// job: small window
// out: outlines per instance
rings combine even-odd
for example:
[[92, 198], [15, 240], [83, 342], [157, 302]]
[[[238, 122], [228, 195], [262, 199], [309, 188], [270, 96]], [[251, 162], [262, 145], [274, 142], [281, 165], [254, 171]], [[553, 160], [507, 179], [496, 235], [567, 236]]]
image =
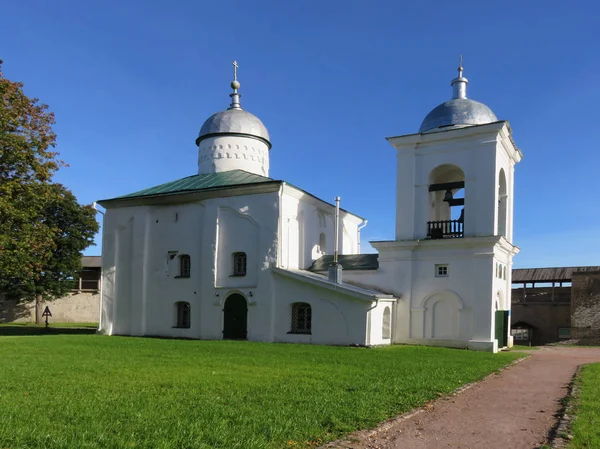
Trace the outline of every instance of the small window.
[[233, 254], [233, 276], [245, 276], [247, 272], [247, 258], [246, 253], [242, 252], [237, 252]]
[[190, 277], [191, 267], [191, 259], [189, 255], [183, 255], [179, 256], [179, 275], [178, 277], [184, 278], [188, 278]]
[[436, 264], [435, 267], [435, 276], [438, 277], [447, 277], [448, 275], [448, 265], [444, 264]]
[[291, 333], [304, 334], [311, 334], [311, 323], [312, 317], [311, 306], [306, 303], [294, 303], [292, 306], [292, 312]]
[[387, 307], [384, 310], [383, 314], [382, 327], [382, 338], [385, 339], [390, 339], [391, 331], [390, 327], [391, 321], [391, 314], [390, 309], [391, 308]]
[[529, 329], [519, 328], [517, 329], [511, 329], [511, 335], [513, 336], [514, 340], [518, 341], [529, 340]]
[[502, 275], [503, 280], [506, 280], [506, 266], [503, 266], [503, 277]]
[[185, 302], [175, 302], [176, 308], [176, 326], [174, 327], [181, 328], [190, 328], [191, 308], [189, 303]]
[[570, 339], [571, 337], [571, 329], [569, 328], [559, 328], [558, 331], [558, 338], [561, 339]]

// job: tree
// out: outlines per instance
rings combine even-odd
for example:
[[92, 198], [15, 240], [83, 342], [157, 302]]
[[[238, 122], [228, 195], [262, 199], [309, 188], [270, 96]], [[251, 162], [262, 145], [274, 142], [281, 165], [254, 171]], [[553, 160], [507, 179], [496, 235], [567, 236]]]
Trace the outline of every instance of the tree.
[[58, 168], [66, 165], [57, 158], [58, 153], [54, 151], [56, 136], [53, 131], [54, 115], [48, 111], [48, 106], [38, 103], [38, 99], [30, 99], [22, 92], [23, 84], [6, 79], [2, 73], [2, 62], [0, 59], [0, 291], [11, 297], [21, 299], [33, 299], [42, 296], [49, 300], [63, 295], [69, 286], [66, 280], [75, 276], [80, 268], [80, 252], [93, 243], [93, 235], [98, 229], [94, 210], [89, 206], [80, 206], [71, 192], [62, 185], [52, 183], [52, 177]]

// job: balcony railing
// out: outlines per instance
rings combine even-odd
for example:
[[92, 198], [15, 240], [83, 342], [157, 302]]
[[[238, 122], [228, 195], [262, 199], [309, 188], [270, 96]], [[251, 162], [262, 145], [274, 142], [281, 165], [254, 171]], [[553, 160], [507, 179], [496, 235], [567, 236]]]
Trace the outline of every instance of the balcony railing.
[[427, 222], [427, 237], [431, 239], [456, 238], [460, 238], [464, 237], [464, 224], [462, 220], [444, 220], [440, 221], [431, 221]]

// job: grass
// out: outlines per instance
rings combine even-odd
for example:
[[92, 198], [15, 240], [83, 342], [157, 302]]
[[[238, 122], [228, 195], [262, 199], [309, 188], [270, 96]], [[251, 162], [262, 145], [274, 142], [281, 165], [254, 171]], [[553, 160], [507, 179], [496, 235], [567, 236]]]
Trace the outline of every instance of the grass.
[[540, 348], [536, 346], [517, 345], [513, 345], [510, 349], [510, 350], [515, 351], [533, 350], [537, 350]]
[[196, 341], [114, 337], [95, 335], [50, 335], [0, 338], [0, 448], [229, 448], [295, 448], [312, 447], [358, 429], [371, 427], [386, 419], [419, 406], [466, 383], [477, 380], [522, 356], [517, 353], [496, 354], [428, 347], [400, 346], [374, 349], [223, 341]]
[[588, 365], [583, 367], [579, 377], [576, 381], [576, 385], [579, 390], [579, 394], [575, 401], [575, 405], [574, 412], [576, 417], [572, 423], [571, 432], [573, 438], [568, 447], [569, 449], [600, 448], [600, 363]]
[[70, 322], [64, 323], [54, 323], [50, 322], [48, 328], [45, 327], [45, 323], [38, 324], [27, 322], [18, 322], [14, 323], [0, 323], [0, 336], [33, 335], [60, 334], [93, 334], [98, 327], [98, 323], [74, 323]]

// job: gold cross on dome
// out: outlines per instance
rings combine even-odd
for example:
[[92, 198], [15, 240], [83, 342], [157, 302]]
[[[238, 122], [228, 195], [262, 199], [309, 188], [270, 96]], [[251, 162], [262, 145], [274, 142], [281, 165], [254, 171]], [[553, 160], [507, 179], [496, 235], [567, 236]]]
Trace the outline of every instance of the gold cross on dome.
[[237, 70], [239, 66], [238, 65], [237, 61], [234, 60], [232, 63], [232, 64], [234, 68], [234, 81], [237, 81]]

